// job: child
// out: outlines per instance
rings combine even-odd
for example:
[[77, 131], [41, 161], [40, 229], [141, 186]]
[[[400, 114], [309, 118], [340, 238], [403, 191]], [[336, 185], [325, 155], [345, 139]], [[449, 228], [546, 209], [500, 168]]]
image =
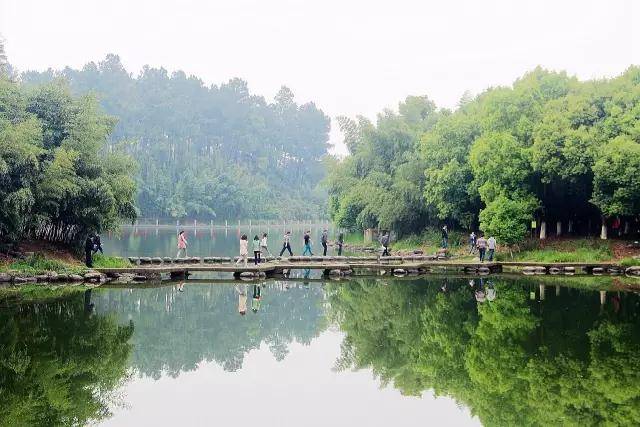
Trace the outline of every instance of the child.
[[244, 261], [244, 266], [247, 267], [248, 247], [248, 240], [247, 235], [243, 234], [240, 239], [240, 256], [236, 263], [237, 264], [238, 264], [242, 261]]
[[261, 262], [261, 258], [260, 241], [258, 235], [255, 235], [253, 240], [253, 244], [254, 262], [256, 266]]
[[342, 250], [344, 242], [344, 236], [342, 232], [340, 233], [339, 234], [337, 243], [338, 249], [338, 256], [341, 256], [342, 254]]

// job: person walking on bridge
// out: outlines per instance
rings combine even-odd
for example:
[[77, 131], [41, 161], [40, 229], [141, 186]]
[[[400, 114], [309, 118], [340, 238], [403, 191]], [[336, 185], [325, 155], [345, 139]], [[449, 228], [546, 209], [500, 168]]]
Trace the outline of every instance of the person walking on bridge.
[[255, 263], [256, 267], [261, 261], [261, 260], [260, 240], [258, 235], [255, 235], [253, 241], [254, 265]]
[[469, 237], [469, 255], [475, 252], [476, 246], [476, 242], [477, 238], [475, 232], [472, 231]]
[[176, 257], [177, 258], [183, 258], [187, 256], [187, 240], [185, 236], [185, 233], [182, 229], [179, 233], [178, 238], [178, 244], [177, 242], [178, 251]]
[[338, 250], [338, 256], [342, 256], [342, 252], [344, 241], [344, 234], [341, 232], [340, 231], [337, 242]]
[[271, 257], [272, 255], [268, 248], [267, 239], [268, 236], [267, 233], [263, 233], [262, 237], [260, 241], [260, 247], [261, 253], [267, 255]]
[[478, 249], [479, 255], [479, 260], [480, 262], [484, 262], [486, 248], [488, 243], [483, 234], [481, 234], [479, 238], [477, 240], [476, 245]]
[[497, 242], [495, 238], [496, 237], [490, 236], [488, 240], [487, 239], [488, 256], [488, 260], [489, 262], [493, 261], [494, 254], [497, 247]]
[[286, 249], [287, 250], [288, 250], [290, 256], [293, 256], [293, 254], [290, 243], [290, 237], [291, 233], [292, 232], [288, 231], [284, 234], [283, 241], [283, 246], [279, 256], [282, 256]]
[[324, 229], [321, 238], [321, 243], [323, 247], [323, 256], [326, 256], [327, 254], [328, 233], [328, 229]]
[[310, 230], [309, 230], [307, 231], [306, 231], [303, 238], [304, 240], [304, 250], [302, 255], [304, 256], [308, 254], [309, 256], [313, 256], [313, 254], [311, 248], [312, 242], [310, 236]]
[[241, 263], [239, 262], [243, 261], [245, 269], [248, 265], [247, 266], [248, 250], [248, 239], [246, 234], [243, 234], [240, 239], [240, 248], [239, 255], [240, 255], [237, 261], [236, 260], [236, 265]]

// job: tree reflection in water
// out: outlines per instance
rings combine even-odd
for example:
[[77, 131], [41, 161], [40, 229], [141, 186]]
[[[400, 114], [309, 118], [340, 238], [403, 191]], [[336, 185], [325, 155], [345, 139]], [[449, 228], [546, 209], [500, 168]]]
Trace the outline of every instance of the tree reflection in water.
[[[261, 285], [259, 302], [253, 300], [258, 291], [245, 283], [233, 284], [190, 283], [184, 287], [184, 292], [179, 292], [177, 287], [173, 285], [151, 288], [121, 289], [102, 289], [95, 295], [96, 309], [100, 312], [114, 313], [123, 321], [131, 319], [136, 327], [136, 333], [132, 340], [134, 346], [132, 365], [138, 374], [158, 379], [165, 373], [175, 378], [183, 371], [194, 371], [201, 361], [215, 361], [227, 371], [236, 371], [241, 368], [246, 354], [266, 343], [276, 360], [282, 361], [288, 353], [288, 347], [294, 341], [307, 345], [326, 328], [323, 304], [323, 290], [319, 286], [305, 287], [299, 282], [279, 282], [269, 281]], [[257, 310], [248, 309], [249, 304]]]
[[640, 425], [640, 299], [633, 293], [606, 293], [548, 286], [531, 279], [508, 280], [497, 278], [488, 281], [436, 277], [416, 280], [362, 279], [320, 285], [271, 281], [241, 287], [252, 303], [244, 316], [238, 316], [238, 293], [233, 284], [196, 284], [142, 288], [100, 289], [52, 301], [9, 305], [0, 310], [0, 425], [29, 425], [82, 424], [106, 417], [116, 388], [127, 376], [128, 363], [137, 375], [155, 378], [195, 370], [201, 361], [214, 361], [230, 372], [241, 368], [246, 354], [266, 343], [276, 360], [284, 360], [293, 341], [308, 345], [333, 323], [345, 333], [336, 369], [370, 369], [386, 384], [392, 384], [405, 395], [419, 395], [428, 390], [451, 397], [469, 408], [485, 425], [516, 425], [595, 424]]
[[[338, 322], [346, 335], [337, 369], [371, 368], [383, 383], [392, 383], [404, 394], [418, 395], [427, 390], [450, 397], [467, 406], [486, 425], [595, 425], [599, 424], [640, 425], [640, 312], [638, 295], [630, 293], [614, 293], [604, 298], [602, 307], [598, 292], [557, 287], [557, 293], [545, 292], [546, 286], [530, 280], [495, 280], [496, 299], [477, 303], [474, 290], [466, 280], [429, 279], [386, 286], [380, 280], [359, 280], [329, 287], [331, 319]], [[535, 296], [533, 301], [528, 296], [532, 290]]]
[[14, 426], [21, 425], [85, 425], [89, 422], [103, 419], [109, 415], [109, 408], [115, 401], [114, 391], [127, 377], [127, 369], [131, 346], [128, 342], [133, 333], [133, 325], [119, 326], [113, 316], [94, 315], [90, 291], [84, 295], [80, 292], [74, 295], [44, 302], [1, 304], [0, 313], [0, 425]]

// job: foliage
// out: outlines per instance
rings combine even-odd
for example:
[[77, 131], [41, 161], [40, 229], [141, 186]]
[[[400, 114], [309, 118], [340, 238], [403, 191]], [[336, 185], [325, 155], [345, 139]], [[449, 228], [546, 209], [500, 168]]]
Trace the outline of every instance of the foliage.
[[619, 261], [619, 264], [624, 267], [639, 266], [640, 266], [640, 258], [627, 257]]
[[47, 258], [38, 253], [23, 259], [15, 261], [8, 265], [8, 270], [33, 275], [43, 274], [47, 272], [56, 272], [62, 274], [79, 274], [85, 272], [87, 270], [84, 266], [72, 265], [53, 259]]
[[114, 120], [100, 112], [97, 102], [92, 96], [75, 98], [61, 81], [29, 89], [0, 76], [0, 239], [18, 240], [29, 237], [64, 243], [79, 242], [88, 233], [115, 229], [122, 220], [133, 220], [137, 216], [134, 204], [135, 184], [130, 175], [135, 168], [130, 159], [121, 153], [104, 151]]
[[94, 268], [124, 268], [131, 267], [131, 262], [127, 259], [121, 257], [113, 256], [109, 256], [101, 254], [96, 253], [93, 257], [93, 264]]
[[537, 202], [533, 196], [522, 198], [511, 199], [504, 195], [500, 195], [495, 199], [488, 203], [486, 208], [480, 213], [480, 226], [487, 236], [493, 236], [499, 241], [507, 245], [512, 245], [522, 241], [527, 234], [529, 229], [529, 225], [532, 218], [532, 213], [537, 206]]
[[341, 117], [338, 121], [352, 155], [335, 166], [327, 180], [330, 196], [329, 208], [331, 217], [340, 227], [350, 230], [378, 227], [395, 230], [402, 236], [420, 227], [427, 217], [427, 208], [422, 194], [424, 183], [424, 162], [415, 155], [420, 135], [432, 126], [436, 118], [435, 105], [426, 97], [408, 97], [399, 107], [399, 114], [388, 110], [379, 115], [375, 126], [366, 119], [360, 118], [356, 121]]
[[[108, 144], [109, 151], [121, 151], [133, 157], [139, 164], [137, 202], [143, 216], [152, 217], [233, 219], [238, 217], [281, 218], [300, 218], [317, 217], [324, 213], [326, 194], [315, 185], [324, 177], [328, 144], [329, 118], [311, 102], [300, 105], [294, 102], [294, 96], [290, 89], [283, 86], [272, 102], [250, 93], [247, 82], [236, 78], [219, 85], [206, 86], [199, 78], [177, 71], [169, 75], [165, 69], [145, 66], [139, 76], [133, 76], [125, 70], [117, 55], [108, 55], [102, 62], [86, 64], [82, 70], [67, 68], [61, 71], [29, 72], [22, 74], [23, 81], [33, 84], [58, 78], [65, 79], [75, 94], [95, 93], [105, 111], [119, 120]], [[125, 166], [113, 166], [118, 170]]]
[[593, 167], [594, 173], [594, 188], [593, 201], [606, 216], [619, 215], [632, 215], [640, 211], [640, 144], [627, 136], [619, 136], [607, 143], [604, 147]]
[[99, 421], [109, 416], [109, 408], [115, 397], [113, 393], [127, 375], [127, 361], [132, 347], [128, 342], [133, 333], [133, 325], [118, 326], [112, 317], [90, 315], [82, 294], [75, 294], [58, 300], [14, 305], [0, 311], [0, 340], [3, 344], [0, 348], [0, 389], [3, 403], [0, 407], [0, 425], [32, 425], [39, 426], [62, 425], [85, 425]]
[[[422, 122], [404, 113], [406, 103], [400, 105], [399, 115], [385, 110], [375, 125], [362, 118], [338, 120], [351, 153], [332, 172], [329, 179], [330, 209], [333, 219], [339, 226], [350, 229], [373, 227], [392, 228], [402, 235], [419, 233], [423, 229], [444, 223], [470, 230], [480, 229], [496, 236], [501, 243], [518, 243], [524, 238], [531, 220], [572, 222], [572, 232], [587, 235], [592, 233], [603, 215], [606, 221], [618, 215], [622, 221], [631, 222], [640, 215], [640, 128], [640, 68], [632, 66], [621, 75], [609, 80], [580, 81], [565, 74], [537, 68], [516, 81], [512, 86], [490, 88], [474, 98], [466, 96], [456, 111], [438, 110], [432, 103], [423, 110]], [[406, 173], [397, 172], [402, 166]]]

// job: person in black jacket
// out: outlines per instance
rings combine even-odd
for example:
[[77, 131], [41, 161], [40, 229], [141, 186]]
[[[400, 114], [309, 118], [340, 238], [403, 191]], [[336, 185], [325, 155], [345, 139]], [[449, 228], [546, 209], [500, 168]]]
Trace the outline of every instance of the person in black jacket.
[[321, 236], [321, 243], [323, 247], [323, 256], [326, 256], [327, 254], [328, 233], [328, 229], [324, 229]]
[[90, 268], [94, 267], [93, 266], [93, 257], [94, 241], [92, 235], [88, 235], [85, 242], [85, 265]]
[[101, 244], [100, 236], [96, 234], [94, 238], [93, 239], [93, 245], [94, 243], [93, 252], [94, 254], [98, 252], [99, 250], [102, 255], [104, 253]]

